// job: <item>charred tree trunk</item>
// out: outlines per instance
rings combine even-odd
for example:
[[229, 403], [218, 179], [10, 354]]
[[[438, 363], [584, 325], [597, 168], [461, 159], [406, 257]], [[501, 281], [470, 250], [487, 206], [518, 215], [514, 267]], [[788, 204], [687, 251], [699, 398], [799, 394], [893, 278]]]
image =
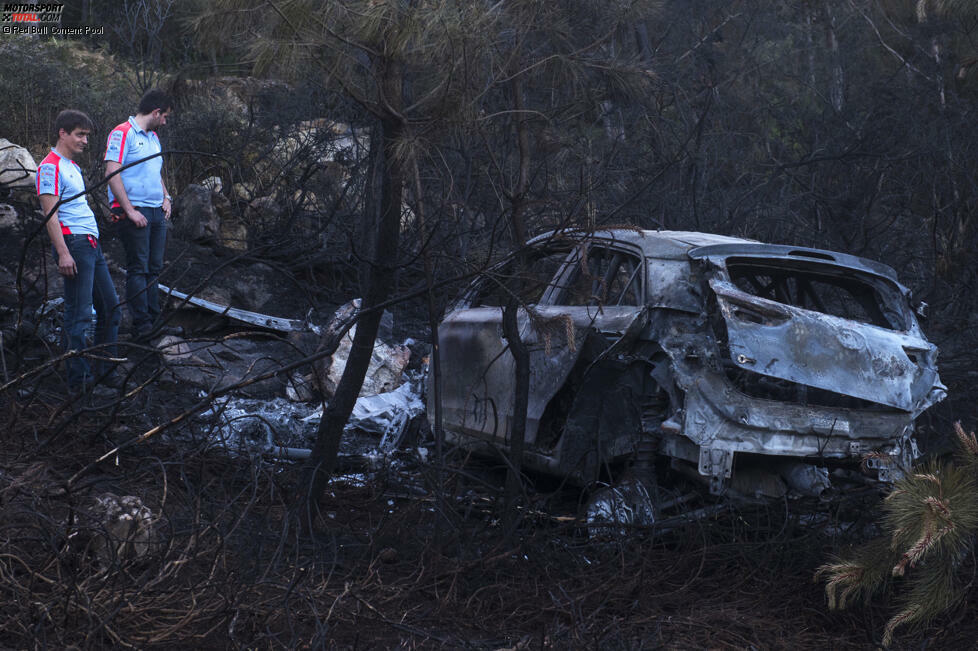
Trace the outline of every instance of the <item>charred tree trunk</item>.
[[[442, 382], [440, 360], [439, 333], [439, 314], [436, 308], [436, 301], [434, 293], [434, 266], [430, 246], [419, 166], [417, 160], [417, 156], [412, 156], [412, 176], [415, 199], [415, 211], [418, 221], [426, 286], [426, 300], [431, 338], [431, 354], [429, 368], [433, 425], [436, 463], [435, 484], [436, 488], [435, 497], [440, 515], [446, 512], [443, 502], [444, 436], [441, 390]], [[436, 521], [436, 528], [441, 528], [441, 518]], [[436, 529], [436, 540], [440, 538], [440, 529]], [[432, 232], [437, 228], [433, 225]]]
[[[513, 523], [517, 520], [515, 502], [522, 489], [522, 465], [528, 408], [529, 378], [530, 374], [528, 349], [520, 336], [517, 315], [521, 303], [517, 292], [520, 282], [517, 277], [516, 285], [504, 308], [502, 322], [503, 332], [514, 360], [515, 372], [513, 417], [509, 434], [509, 468], [506, 487], [506, 519]], [[516, 77], [512, 83], [516, 132], [519, 155], [518, 173], [515, 186], [510, 196], [511, 206], [511, 224], [518, 253], [516, 267], [520, 276], [525, 268], [525, 256], [522, 250], [528, 236], [524, 215], [526, 194], [529, 188], [530, 149], [528, 126], [524, 110], [523, 93], [520, 78]]]
[[835, 17], [831, 3], [825, 2], [824, 9], [826, 28], [826, 38], [830, 61], [829, 97], [835, 111], [840, 113], [843, 109], [845, 102], [845, 74], [840, 53]]
[[334, 396], [325, 410], [317, 432], [317, 439], [304, 472], [300, 503], [304, 505], [303, 521], [311, 525], [315, 515], [314, 505], [322, 494], [336, 466], [336, 461], [344, 429], [358, 397], [370, 360], [383, 312], [377, 307], [387, 300], [395, 276], [399, 235], [404, 174], [401, 163], [396, 156], [395, 148], [403, 129], [402, 122], [396, 116], [381, 120], [379, 139], [383, 147], [383, 162], [381, 166], [381, 196], [379, 218], [375, 223], [372, 255], [363, 261], [366, 268], [360, 316], [347, 364]]
[[509, 299], [504, 309], [502, 323], [504, 336], [515, 363], [515, 377], [513, 417], [509, 433], [509, 468], [506, 485], [506, 520], [511, 524], [517, 521], [515, 503], [522, 490], [522, 459], [524, 451], [528, 405], [528, 397], [530, 373], [528, 348], [520, 336], [517, 316], [519, 307], [519, 298], [513, 294]]

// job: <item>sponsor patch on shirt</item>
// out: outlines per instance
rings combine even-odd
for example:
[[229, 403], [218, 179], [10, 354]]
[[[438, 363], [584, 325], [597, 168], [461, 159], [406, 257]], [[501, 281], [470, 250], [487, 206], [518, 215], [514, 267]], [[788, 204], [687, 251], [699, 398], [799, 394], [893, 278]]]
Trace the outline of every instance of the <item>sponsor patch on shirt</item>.
[[56, 190], [57, 166], [53, 164], [47, 163], [40, 166], [38, 170], [38, 194], [57, 194]]
[[107, 144], [106, 159], [112, 158], [118, 161], [121, 157], [121, 147], [124, 137], [124, 133], [120, 130], [115, 130], [110, 133]]

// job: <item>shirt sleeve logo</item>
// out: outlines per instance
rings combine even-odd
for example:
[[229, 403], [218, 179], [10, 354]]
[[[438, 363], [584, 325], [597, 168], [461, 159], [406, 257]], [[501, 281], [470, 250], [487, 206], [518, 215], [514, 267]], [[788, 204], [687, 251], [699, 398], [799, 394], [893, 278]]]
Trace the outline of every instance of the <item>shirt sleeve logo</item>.
[[55, 165], [49, 163], [40, 165], [38, 172], [38, 194], [56, 194], [56, 182], [57, 170]]
[[121, 146], [123, 141], [124, 135], [121, 130], [114, 130], [109, 136], [107, 145], [106, 160], [111, 159], [117, 161], [121, 161]]

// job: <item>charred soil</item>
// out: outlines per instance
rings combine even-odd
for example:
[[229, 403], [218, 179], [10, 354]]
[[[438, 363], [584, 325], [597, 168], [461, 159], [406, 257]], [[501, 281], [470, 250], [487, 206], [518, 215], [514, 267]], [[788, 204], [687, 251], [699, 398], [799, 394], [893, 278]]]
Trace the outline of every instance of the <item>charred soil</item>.
[[[215, 444], [201, 425], [190, 420], [132, 446], [127, 444], [195, 404], [197, 396], [188, 390], [154, 391], [150, 387], [110, 409], [62, 409], [44, 388], [27, 397], [3, 394], [8, 436], [0, 460], [0, 495], [4, 548], [0, 569], [0, 644], [15, 648], [46, 646], [169, 648], [572, 648], [873, 648], [890, 613], [878, 607], [831, 614], [813, 574], [827, 555], [853, 540], [866, 521], [851, 522], [849, 532], [831, 532], [845, 514], [865, 508], [865, 503], [834, 511], [821, 506], [822, 525], [811, 525], [809, 504], [725, 509], [665, 533], [648, 526], [603, 539], [589, 538], [573, 507], [578, 494], [561, 488], [541, 493], [530, 484], [516, 529], [504, 530], [499, 497], [482, 466], [450, 457], [444, 483], [437, 487], [431, 465], [403, 461], [335, 478], [321, 503], [315, 532], [299, 532], [292, 508], [297, 466], [258, 457], [234, 456]], [[93, 501], [105, 494], [136, 496], [151, 512], [151, 544], [141, 557], [98, 553], [107, 528], [91, 516]], [[906, 642], [954, 648], [975, 638], [972, 605], [955, 612], [955, 627], [927, 629]]]

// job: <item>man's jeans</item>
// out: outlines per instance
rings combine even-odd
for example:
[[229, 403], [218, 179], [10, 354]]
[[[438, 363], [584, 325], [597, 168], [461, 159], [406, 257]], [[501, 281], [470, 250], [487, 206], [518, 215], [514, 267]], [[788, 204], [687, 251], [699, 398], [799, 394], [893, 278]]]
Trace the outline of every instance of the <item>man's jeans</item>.
[[[66, 350], [82, 350], [86, 348], [85, 334], [90, 325], [93, 305], [97, 316], [94, 344], [112, 344], [95, 352], [99, 357], [116, 357], [116, 343], [121, 311], [118, 298], [98, 240], [85, 235], [64, 235], [65, 242], [76, 266], [76, 275], [72, 277], [64, 276], [64, 326], [62, 330], [62, 344]], [[83, 390], [87, 384], [111, 372], [114, 368], [110, 363], [98, 360], [94, 379], [88, 363], [83, 357], [74, 357], [66, 360], [69, 387], [74, 390]]]
[[119, 234], [125, 248], [127, 277], [126, 286], [126, 299], [132, 319], [132, 331], [137, 334], [142, 334], [151, 330], [154, 323], [160, 315], [158, 278], [163, 266], [167, 227], [162, 208], [138, 207], [135, 208], [147, 219], [147, 225], [142, 228], [137, 227], [130, 219], [126, 218], [119, 222]]

